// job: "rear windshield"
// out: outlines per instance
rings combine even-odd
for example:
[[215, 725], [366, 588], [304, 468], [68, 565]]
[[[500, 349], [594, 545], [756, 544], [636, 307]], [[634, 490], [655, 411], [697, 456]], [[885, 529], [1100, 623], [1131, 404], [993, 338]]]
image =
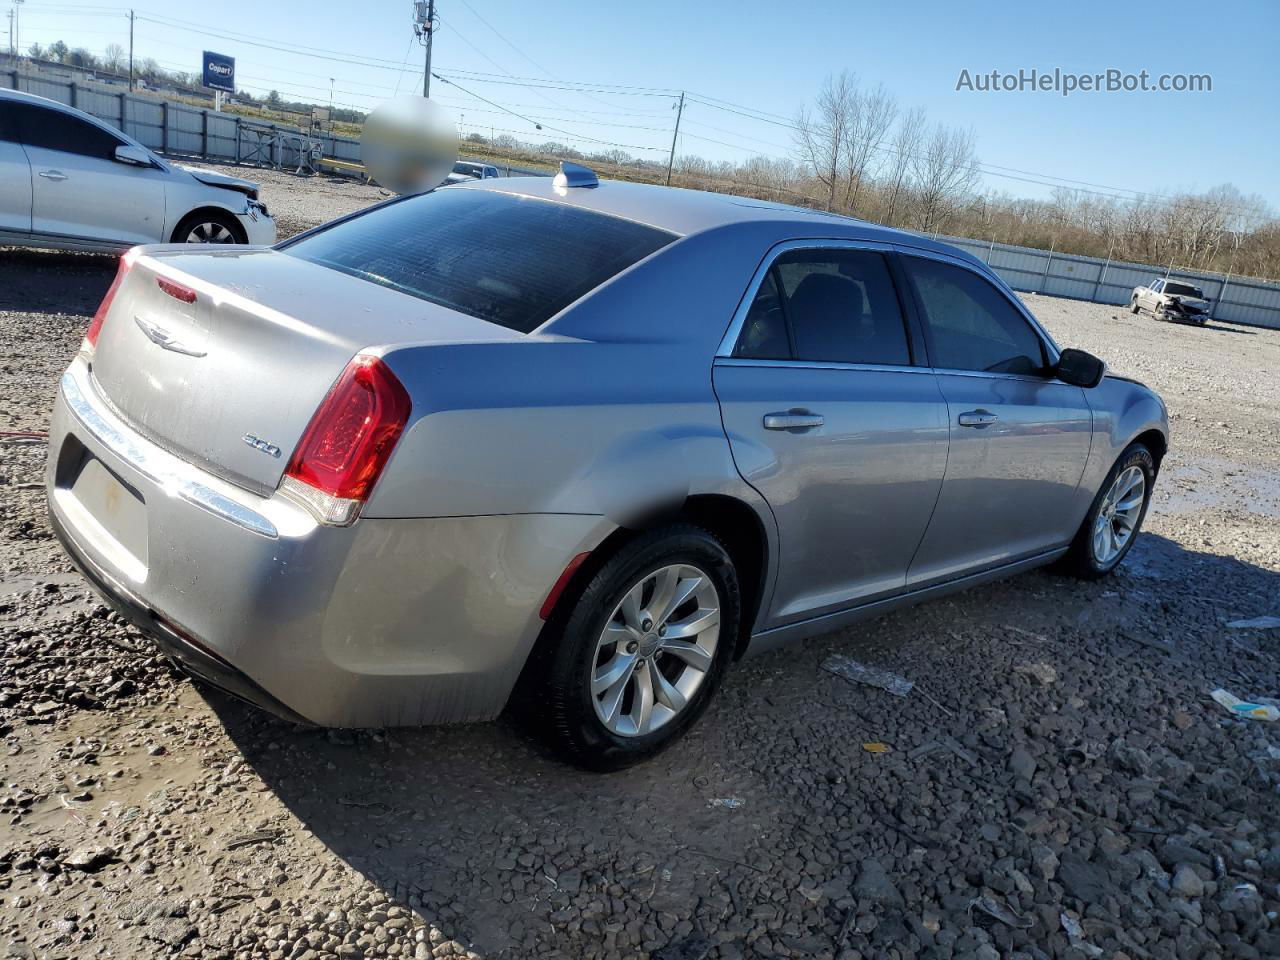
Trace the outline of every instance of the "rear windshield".
[[651, 227], [555, 202], [481, 190], [446, 189], [391, 203], [281, 248], [289, 254], [520, 332], [530, 332], [583, 295], [675, 239], [674, 235]]

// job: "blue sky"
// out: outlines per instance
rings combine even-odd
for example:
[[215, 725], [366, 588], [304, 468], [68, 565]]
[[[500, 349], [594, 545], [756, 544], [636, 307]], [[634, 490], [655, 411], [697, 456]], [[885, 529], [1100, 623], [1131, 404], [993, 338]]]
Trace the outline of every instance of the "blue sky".
[[[1188, 2], [981, 3], [810, 2], [801, 6], [752, 0], [633, 4], [511, 0], [440, 0], [434, 65], [469, 90], [521, 115], [521, 119], [433, 81], [433, 94], [459, 114], [465, 130], [506, 130], [525, 140], [557, 139], [590, 150], [596, 140], [625, 144], [635, 156], [665, 157], [674, 118], [671, 96], [652, 95], [654, 89], [691, 91], [763, 114], [752, 119], [706, 103], [688, 103], [679, 151], [720, 159], [743, 159], [756, 152], [784, 157], [793, 147], [785, 121], [817, 93], [825, 75], [848, 68], [870, 87], [882, 83], [905, 107], [924, 106], [932, 119], [974, 129], [988, 187], [1020, 196], [1045, 197], [1051, 188], [1024, 179], [1086, 181], [1110, 192], [1203, 190], [1227, 181], [1280, 207], [1277, 41], [1280, 36], [1280, 2]], [[170, 68], [197, 71], [202, 48], [236, 56], [239, 86], [256, 91], [277, 88], [287, 98], [326, 101], [333, 76], [336, 102], [370, 109], [386, 96], [420, 90], [422, 50], [411, 39], [409, 0], [371, 2], [231, 0], [201, 6], [137, 0], [135, 10], [195, 29], [138, 20], [135, 51]], [[985, 93], [956, 91], [960, 70], [1016, 72], [1021, 68], [1089, 73], [1105, 71], [1211, 74], [1211, 93]], [[99, 52], [111, 41], [128, 45], [126, 10], [107, 1], [27, 0], [21, 11], [21, 46], [57, 40]], [[346, 63], [269, 49], [261, 44], [321, 47], [362, 63]], [[603, 84], [591, 92], [532, 88], [515, 78]], [[242, 38], [201, 36], [202, 28]], [[463, 70], [490, 75], [465, 79]]]

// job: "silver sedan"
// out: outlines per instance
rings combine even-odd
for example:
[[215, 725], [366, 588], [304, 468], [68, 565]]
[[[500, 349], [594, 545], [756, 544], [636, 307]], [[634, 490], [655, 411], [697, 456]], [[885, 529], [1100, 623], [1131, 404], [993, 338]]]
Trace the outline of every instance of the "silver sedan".
[[1110, 573], [1134, 544], [1169, 437], [1160, 397], [1080, 351], [1060, 349], [1007, 287], [980, 262], [940, 242], [833, 216], [729, 196], [607, 181], [576, 167], [553, 179], [490, 179], [390, 201], [268, 249], [137, 248], [129, 253], [62, 381], [54, 412], [47, 480], [52, 521], [68, 552], [98, 589], [192, 673], [288, 718], [333, 726], [409, 725], [486, 719], [519, 705], [573, 762], [613, 769], [653, 754], [689, 728], [737, 658], [1044, 563], [1090, 579]]

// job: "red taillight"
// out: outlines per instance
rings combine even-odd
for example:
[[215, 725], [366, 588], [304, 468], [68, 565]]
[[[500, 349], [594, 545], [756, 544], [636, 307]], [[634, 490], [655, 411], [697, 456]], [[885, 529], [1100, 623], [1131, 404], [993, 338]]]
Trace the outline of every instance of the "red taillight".
[[312, 418], [285, 472], [286, 476], [338, 500], [363, 501], [367, 498], [402, 432], [410, 413], [411, 401], [404, 387], [385, 364], [376, 356], [358, 355], [349, 363]]
[[137, 247], [126, 252], [120, 259], [115, 277], [99, 306], [85, 334], [85, 344], [91, 350], [96, 347], [96, 343], [110, 306], [115, 295], [126, 276], [138, 257]]
[[161, 290], [170, 296], [182, 302], [190, 304], [196, 300], [196, 292], [188, 287], [178, 283], [161, 277], [157, 277], [157, 284]]

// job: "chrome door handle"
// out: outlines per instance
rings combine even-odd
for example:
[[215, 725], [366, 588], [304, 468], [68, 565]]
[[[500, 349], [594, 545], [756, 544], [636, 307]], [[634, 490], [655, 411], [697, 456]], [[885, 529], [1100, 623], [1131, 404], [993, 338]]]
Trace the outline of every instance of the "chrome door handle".
[[763, 418], [763, 425], [766, 430], [805, 430], [823, 426], [825, 421], [823, 417], [808, 411], [800, 410], [766, 414]]
[[55, 181], [62, 181], [68, 179], [68, 176], [59, 171], [51, 169], [51, 170], [40, 171], [38, 175], [44, 178]]
[[997, 415], [985, 410], [977, 410], [961, 413], [958, 418], [958, 423], [962, 426], [977, 427], [981, 428], [997, 422], [999, 418]]

